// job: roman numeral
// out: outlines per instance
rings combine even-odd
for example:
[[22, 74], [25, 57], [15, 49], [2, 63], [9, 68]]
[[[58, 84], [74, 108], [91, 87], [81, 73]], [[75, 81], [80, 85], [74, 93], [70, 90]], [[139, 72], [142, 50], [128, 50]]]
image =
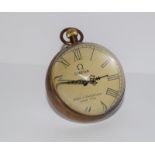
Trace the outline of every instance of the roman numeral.
[[107, 107], [105, 103], [102, 101], [100, 101], [100, 102], [103, 107], [103, 111], [106, 112], [107, 111]]
[[75, 49], [74, 50], [74, 61], [78, 61], [82, 59], [81, 53], [79, 48]]
[[108, 59], [100, 66], [103, 68], [104, 68], [110, 63], [110, 59]]
[[85, 110], [85, 112], [90, 112], [91, 111], [91, 107], [86, 107]]
[[117, 97], [118, 93], [119, 92], [110, 88], [108, 88], [106, 92], [106, 94], [112, 96], [113, 97]]
[[119, 79], [119, 74], [116, 74], [108, 76], [108, 79], [109, 81]]
[[54, 79], [55, 80], [61, 81], [63, 75], [57, 75], [59, 76], [55, 76]]
[[91, 54], [90, 60], [92, 60], [95, 49], [94, 47], [93, 50]]
[[62, 57], [61, 57], [56, 61], [62, 63], [65, 67], [66, 68], [71, 65], [69, 63], [69, 62]]

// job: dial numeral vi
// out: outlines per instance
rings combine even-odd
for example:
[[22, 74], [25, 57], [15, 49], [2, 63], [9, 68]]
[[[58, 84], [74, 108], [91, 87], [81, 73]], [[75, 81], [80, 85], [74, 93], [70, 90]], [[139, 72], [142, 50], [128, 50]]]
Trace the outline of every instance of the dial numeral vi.
[[91, 107], [86, 107], [85, 109], [85, 113], [86, 111], [87, 113], [91, 111]]

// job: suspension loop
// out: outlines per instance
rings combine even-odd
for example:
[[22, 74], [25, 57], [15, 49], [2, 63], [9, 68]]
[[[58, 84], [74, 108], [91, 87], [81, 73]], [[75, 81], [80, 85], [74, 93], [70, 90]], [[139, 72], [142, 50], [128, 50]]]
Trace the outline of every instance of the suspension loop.
[[65, 29], [61, 31], [60, 36], [61, 41], [65, 44], [67, 45], [71, 45], [76, 44], [83, 41], [84, 36], [83, 35], [83, 34], [79, 29], [71, 27], [67, 27], [69, 28], [65, 28]]

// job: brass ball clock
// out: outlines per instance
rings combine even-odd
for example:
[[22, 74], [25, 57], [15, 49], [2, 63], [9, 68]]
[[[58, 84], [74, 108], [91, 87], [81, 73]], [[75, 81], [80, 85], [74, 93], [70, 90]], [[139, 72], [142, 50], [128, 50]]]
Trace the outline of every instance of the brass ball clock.
[[46, 83], [47, 93], [49, 98], [56, 109], [62, 114], [68, 118], [78, 121], [84, 121], [82, 122], [92, 121], [103, 118], [106, 118], [116, 111], [121, 103], [124, 94], [125, 88], [125, 79], [124, 75], [123, 70], [118, 60], [109, 50], [102, 46], [94, 43], [82, 43], [83, 35], [81, 31], [75, 28], [65, 28], [60, 34], [60, 38], [65, 45], [59, 53], [54, 57], [49, 66], [46, 79]]

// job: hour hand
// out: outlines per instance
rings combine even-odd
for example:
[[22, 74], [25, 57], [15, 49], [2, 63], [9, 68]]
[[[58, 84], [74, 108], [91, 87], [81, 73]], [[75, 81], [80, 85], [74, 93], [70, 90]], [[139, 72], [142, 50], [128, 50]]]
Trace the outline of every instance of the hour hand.
[[58, 80], [60, 81], [56, 86], [56, 87], [62, 84], [66, 84], [70, 85], [71, 84], [76, 84], [74, 85], [78, 84], [81, 85], [86, 86], [89, 82], [85, 80], [80, 79], [78, 80]]

